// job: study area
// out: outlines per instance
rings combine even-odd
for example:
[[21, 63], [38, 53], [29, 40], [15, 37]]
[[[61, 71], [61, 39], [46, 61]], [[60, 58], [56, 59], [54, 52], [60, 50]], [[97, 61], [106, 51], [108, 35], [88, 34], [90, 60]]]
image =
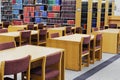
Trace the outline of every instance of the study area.
[[120, 66], [120, 26], [120, 9], [119, 0], [0, 0], [0, 80], [119, 80]]

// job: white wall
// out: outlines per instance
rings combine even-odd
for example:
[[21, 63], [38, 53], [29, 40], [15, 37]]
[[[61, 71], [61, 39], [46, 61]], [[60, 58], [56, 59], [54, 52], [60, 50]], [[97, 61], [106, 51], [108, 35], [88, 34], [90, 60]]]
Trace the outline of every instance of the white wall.
[[114, 15], [116, 16], [120, 16], [120, 0], [115, 0], [115, 8]]

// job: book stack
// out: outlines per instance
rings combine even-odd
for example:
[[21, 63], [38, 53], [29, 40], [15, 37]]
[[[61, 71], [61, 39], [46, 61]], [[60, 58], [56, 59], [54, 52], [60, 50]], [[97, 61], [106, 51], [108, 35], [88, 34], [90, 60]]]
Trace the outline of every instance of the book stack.
[[34, 22], [34, 7], [28, 6], [26, 7], [24, 7], [24, 14], [23, 12], [24, 16], [24, 23]]

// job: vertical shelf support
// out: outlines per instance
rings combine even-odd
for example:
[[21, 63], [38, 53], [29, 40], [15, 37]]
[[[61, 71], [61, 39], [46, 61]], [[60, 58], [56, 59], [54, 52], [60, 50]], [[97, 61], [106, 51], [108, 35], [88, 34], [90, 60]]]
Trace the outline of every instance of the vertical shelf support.
[[91, 33], [91, 29], [92, 19], [92, 0], [88, 0], [88, 9], [87, 22], [87, 34], [90, 34]]
[[108, 12], [109, 6], [109, 2], [110, 1], [106, 0], [105, 7], [105, 20], [104, 24], [105, 22], [104, 26], [107, 26], [108, 24]]
[[100, 27], [101, 19], [101, 10], [102, 0], [98, 0], [98, 6], [97, 10], [98, 8], [97, 13], [97, 23], [96, 28], [97, 26], [99, 30]]
[[82, 4], [81, 0], [76, 0], [76, 9], [75, 22], [75, 27], [81, 27], [81, 2]]

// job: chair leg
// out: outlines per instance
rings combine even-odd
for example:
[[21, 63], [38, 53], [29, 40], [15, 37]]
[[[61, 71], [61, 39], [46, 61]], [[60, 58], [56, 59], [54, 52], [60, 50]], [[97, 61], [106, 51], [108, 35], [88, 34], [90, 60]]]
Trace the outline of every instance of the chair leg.
[[17, 80], [17, 74], [14, 74], [14, 80]]
[[89, 66], [90, 60], [90, 54], [88, 54], [87, 57], [87, 68]]

